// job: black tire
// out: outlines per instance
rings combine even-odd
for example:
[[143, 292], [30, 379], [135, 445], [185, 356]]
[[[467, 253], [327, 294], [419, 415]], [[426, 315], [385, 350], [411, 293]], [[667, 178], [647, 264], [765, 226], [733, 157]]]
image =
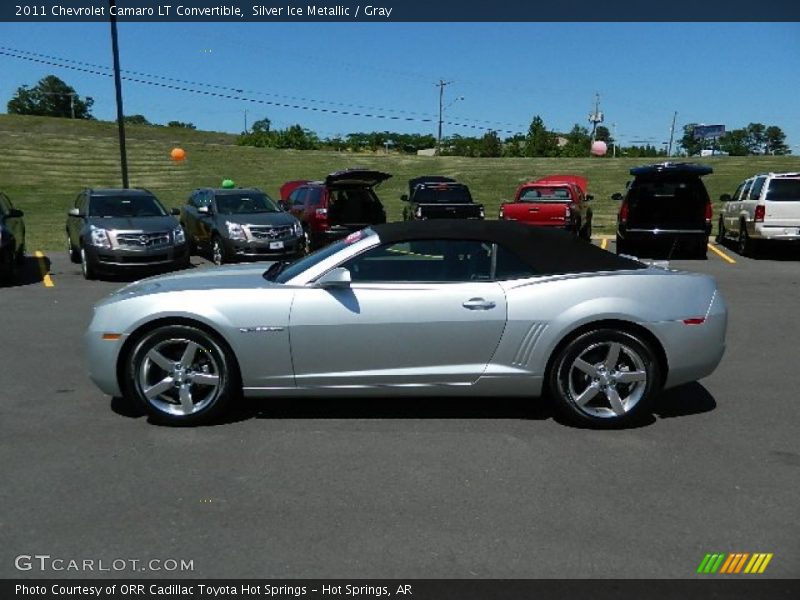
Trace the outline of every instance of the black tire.
[[75, 248], [72, 244], [68, 233], [66, 238], [67, 244], [67, 250], [69, 259], [72, 263], [77, 264], [81, 262], [81, 256], [79, 250]]
[[[584, 333], [567, 342], [553, 359], [548, 382], [549, 390], [559, 413], [572, 423], [599, 428], [618, 427], [628, 425], [652, 413], [653, 398], [660, 388], [660, 369], [654, 350], [640, 336], [624, 331], [605, 328]], [[593, 375], [582, 369], [585, 369], [594, 369]], [[616, 346], [617, 350], [615, 359], [612, 351]], [[620, 382], [623, 377], [632, 381]]]
[[740, 230], [738, 239], [737, 250], [741, 256], [755, 258], [757, 253], [756, 245], [755, 241], [750, 238], [745, 223], [740, 223]]
[[[174, 425], [193, 425], [213, 420], [226, 410], [240, 388], [238, 372], [235, 360], [229, 348], [215, 336], [195, 327], [183, 325], [166, 325], [149, 332], [136, 342], [124, 360], [123, 391], [128, 399], [139, 404], [157, 422]], [[194, 351], [189, 355], [186, 350], [194, 344]], [[189, 359], [188, 366], [180, 361]], [[197, 383], [200, 378], [209, 383]]]
[[630, 254], [630, 248], [627, 242], [619, 237], [617, 234], [616, 239], [616, 244], [615, 246], [617, 255], [624, 254]]
[[717, 233], [715, 239], [716, 242], [721, 245], [724, 245], [725, 241], [725, 232], [724, 221], [721, 215], [718, 221], [718, 226]]
[[23, 243], [18, 249], [15, 258], [16, 264], [20, 266], [24, 264], [26, 252], [25, 246]]
[[0, 253], [0, 280], [4, 280], [8, 282], [12, 282], [16, 279], [17, 263], [13, 250], [10, 246], [5, 253]]
[[212, 238], [210, 249], [211, 259], [214, 264], [220, 266], [230, 261], [226, 251], [225, 246], [220, 236], [215, 234]]
[[97, 279], [97, 274], [95, 265], [91, 261], [83, 246], [82, 246], [80, 250], [80, 261], [83, 275], [86, 280], [93, 280]]
[[591, 216], [589, 216], [584, 226], [581, 230], [579, 234], [581, 238], [587, 241], [591, 241], [592, 229], [592, 221]]

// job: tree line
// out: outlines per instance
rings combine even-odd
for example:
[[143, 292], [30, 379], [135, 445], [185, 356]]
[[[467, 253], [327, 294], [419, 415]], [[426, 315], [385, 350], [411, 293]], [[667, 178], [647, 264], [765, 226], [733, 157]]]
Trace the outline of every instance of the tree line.
[[[236, 140], [239, 145], [285, 149], [311, 150], [320, 149], [355, 152], [387, 152], [415, 154], [420, 150], [436, 148], [440, 155], [480, 157], [584, 157], [589, 155], [592, 136], [586, 127], [576, 124], [566, 133], [558, 133], [547, 128], [541, 116], [535, 115], [527, 132], [502, 138], [497, 131], [490, 130], [480, 136], [465, 136], [454, 134], [444, 137], [438, 147], [436, 138], [430, 134], [403, 133], [386, 131], [356, 132], [341, 136], [322, 138], [313, 131], [297, 123], [284, 129], [273, 129], [269, 117], [255, 121], [249, 131], [242, 132]], [[82, 97], [69, 85], [54, 75], [48, 75], [31, 87], [24, 85], [19, 87], [7, 105], [8, 114], [34, 115], [79, 119], [95, 119], [90, 112], [95, 101], [90, 97]], [[694, 136], [696, 124], [691, 123], [683, 126], [683, 135], [677, 143], [683, 154], [691, 156], [700, 154], [703, 149], [712, 149], [736, 156], [764, 154], [782, 155], [791, 153], [784, 133], [779, 126], [751, 123], [745, 127], [732, 130], [713, 140], [699, 139]], [[638, 157], [653, 157], [666, 156], [668, 150], [650, 144], [619, 146], [605, 126], [597, 126], [593, 138], [614, 147], [614, 154]], [[138, 125], [163, 126], [150, 122], [143, 114], [124, 116], [125, 123]], [[166, 127], [197, 129], [193, 123], [175, 120], [167, 122]]]

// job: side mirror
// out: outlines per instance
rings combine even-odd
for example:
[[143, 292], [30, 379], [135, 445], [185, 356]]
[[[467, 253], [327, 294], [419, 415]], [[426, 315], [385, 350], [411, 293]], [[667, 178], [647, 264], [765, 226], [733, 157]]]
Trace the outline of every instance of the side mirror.
[[621, 201], [623, 198], [622, 194], [618, 192], [613, 194], [612, 193], [611, 199], [617, 201]]
[[732, 200], [731, 195], [726, 193], [727, 194], [722, 194], [719, 199], [720, 199], [720, 202], [724, 203], [729, 202]]
[[351, 282], [351, 275], [349, 270], [343, 267], [338, 267], [326, 273], [316, 280], [316, 286], [323, 288], [345, 288], [350, 286]]
[[590, 194], [587, 194], [585, 198], [587, 200], [585, 201], [590, 201], [594, 200], [594, 196]]
[[207, 215], [211, 214], [211, 211], [209, 206], [201, 206], [197, 208], [197, 213]]
[[179, 208], [172, 208], [170, 212], [172, 214], [170, 215], [178, 216], [182, 213], [181, 212]]
[[277, 203], [280, 208], [284, 211], [288, 211], [289, 209], [289, 203], [285, 200], [279, 200]]
[[401, 201], [406, 202], [409, 200], [408, 194], [402, 194], [400, 197]]
[[7, 215], [11, 218], [20, 218], [24, 216], [24, 212], [22, 210], [18, 209], [11, 209]]
[[70, 208], [67, 215], [71, 216], [78, 217], [82, 216], [79, 209], [77, 208]]

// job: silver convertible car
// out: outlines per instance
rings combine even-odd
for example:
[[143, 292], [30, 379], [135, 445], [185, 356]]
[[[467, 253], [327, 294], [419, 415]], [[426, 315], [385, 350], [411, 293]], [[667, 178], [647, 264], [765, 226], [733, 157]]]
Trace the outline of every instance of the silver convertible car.
[[559, 410], [576, 422], [597, 426], [621, 425], [649, 412], [657, 391], [708, 376], [723, 356], [727, 317], [725, 304], [712, 277], [661, 268], [612, 254], [566, 233], [499, 221], [437, 220], [386, 224], [364, 229], [295, 262], [210, 268], [147, 279], [127, 286], [98, 303], [86, 335], [91, 377], [103, 392], [139, 402], [156, 421], [188, 424], [213, 419], [240, 397], [335, 396], [513, 396], [536, 397], [549, 393]]

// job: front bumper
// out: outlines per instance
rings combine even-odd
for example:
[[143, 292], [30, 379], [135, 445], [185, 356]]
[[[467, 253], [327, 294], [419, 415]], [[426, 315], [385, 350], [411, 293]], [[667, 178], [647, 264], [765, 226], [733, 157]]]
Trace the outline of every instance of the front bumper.
[[[279, 238], [275, 240], [232, 240], [223, 238], [223, 243], [228, 256], [241, 260], [262, 260], [286, 257], [301, 254], [305, 251], [305, 236], [288, 238]], [[279, 245], [281, 247], [273, 247]]]
[[180, 266], [189, 261], [189, 253], [187, 243], [175, 246], [165, 246], [142, 249], [109, 249], [86, 245], [85, 250], [88, 258], [97, 270], [117, 270], [123, 268], [151, 268], [169, 266]]

